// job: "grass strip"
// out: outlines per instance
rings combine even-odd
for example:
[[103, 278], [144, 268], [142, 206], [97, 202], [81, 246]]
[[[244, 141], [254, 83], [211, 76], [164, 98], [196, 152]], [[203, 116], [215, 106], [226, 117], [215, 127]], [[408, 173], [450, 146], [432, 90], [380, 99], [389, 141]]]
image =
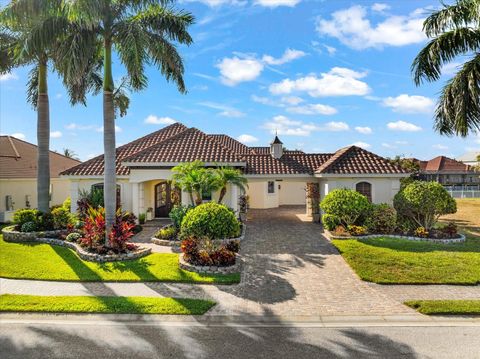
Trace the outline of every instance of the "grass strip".
[[419, 312], [423, 314], [432, 315], [480, 315], [480, 300], [416, 300], [404, 302], [406, 305], [417, 310]]
[[202, 315], [215, 305], [213, 301], [197, 299], [142, 297], [124, 297], [102, 296], [44, 296], [22, 295], [5, 294], [0, 296], [0, 312], [34, 312], [69, 313], [92, 313], [125, 314], [167, 314], [190, 315]]

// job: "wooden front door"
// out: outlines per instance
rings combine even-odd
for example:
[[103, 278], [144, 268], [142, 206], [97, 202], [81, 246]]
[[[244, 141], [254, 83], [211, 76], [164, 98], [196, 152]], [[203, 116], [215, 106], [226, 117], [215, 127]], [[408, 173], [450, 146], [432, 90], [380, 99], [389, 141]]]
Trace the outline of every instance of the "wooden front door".
[[180, 191], [176, 188], [172, 188], [171, 183], [172, 182], [166, 181], [158, 183], [155, 187], [155, 217], [168, 217], [169, 214], [172, 208], [175, 204], [180, 204], [181, 201], [180, 196]]

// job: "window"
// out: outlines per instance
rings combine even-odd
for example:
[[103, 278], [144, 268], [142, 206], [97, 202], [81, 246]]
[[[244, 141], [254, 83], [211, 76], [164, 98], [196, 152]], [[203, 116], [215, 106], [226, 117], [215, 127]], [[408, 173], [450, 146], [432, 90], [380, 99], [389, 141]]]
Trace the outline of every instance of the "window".
[[275, 181], [268, 181], [268, 189], [267, 193], [270, 194], [276, 193], [275, 192]]
[[356, 191], [366, 196], [369, 201], [372, 202], [371, 185], [370, 183], [366, 182], [360, 182], [356, 184]]
[[[121, 190], [120, 185], [117, 184], [116, 187], [116, 197], [117, 207], [121, 205]], [[104, 184], [102, 183], [98, 183], [91, 186], [92, 191], [93, 190], [98, 190], [103, 192], [104, 186]]]

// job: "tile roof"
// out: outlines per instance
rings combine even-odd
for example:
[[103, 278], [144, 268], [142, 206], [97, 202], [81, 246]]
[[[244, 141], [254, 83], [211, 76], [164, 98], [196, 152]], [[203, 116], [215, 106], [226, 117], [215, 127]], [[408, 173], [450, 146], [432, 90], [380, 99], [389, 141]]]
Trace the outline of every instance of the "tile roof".
[[[116, 151], [116, 169], [117, 175], [128, 175], [130, 172], [129, 168], [121, 165], [122, 160], [127, 157], [161, 142], [188, 129], [187, 127], [180, 123], [176, 123], [147, 135], [117, 148]], [[61, 173], [63, 175], [81, 175], [90, 176], [103, 175], [104, 171], [104, 156], [100, 155], [67, 170]]]
[[126, 158], [124, 158], [124, 162], [147, 163], [151, 162], [155, 163], [164, 162], [187, 162], [197, 160], [204, 162], [243, 162], [243, 156], [224, 146], [219, 142], [194, 127], [182, 132], [177, 135]]
[[[37, 178], [37, 166], [38, 146], [10, 136], [0, 136], [0, 179], [15, 178]], [[80, 161], [66, 157], [56, 152], [50, 151], [50, 174], [51, 178], [55, 178], [59, 177], [59, 173], [64, 170], [80, 163]]]
[[315, 171], [315, 173], [324, 174], [398, 174], [409, 173], [399, 166], [393, 164], [386, 159], [366, 150], [356, 146], [350, 146], [341, 149], [336, 152]]
[[[334, 153], [318, 154], [308, 154], [298, 150], [285, 150], [282, 158], [276, 159], [270, 154], [270, 147], [248, 147], [233, 138], [223, 134], [208, 135], [195, 128], [189, 128], [177, 123], [164, 128], [151, 134], [117, 148], [117, 175], [126, 175], [130, 174], [130, 168], [121, 164], [126, 163], [131, 166], [153, 163], [173, 163], [199, 160], [204, 162], [219, 163], [246, 162], [244, 173], [254, 175], [300, 174], [311, 175], [318, 173], [351, 174], [394, 174], [407, 173], [402, 169], [392, 164], [386, 159], [358, 147], [352, 146], [341, 149]], [[88, 176], [103, 175], [103, 161], [103, 154], [61, 173], [68, 175], [83, 175]]]
[[428, 161], [419, 161], [420, 169], [423, 172], [456, 173], [471, 172], [475, 172], [473, 167], [456, 160], [443, 156], [438, 156]]

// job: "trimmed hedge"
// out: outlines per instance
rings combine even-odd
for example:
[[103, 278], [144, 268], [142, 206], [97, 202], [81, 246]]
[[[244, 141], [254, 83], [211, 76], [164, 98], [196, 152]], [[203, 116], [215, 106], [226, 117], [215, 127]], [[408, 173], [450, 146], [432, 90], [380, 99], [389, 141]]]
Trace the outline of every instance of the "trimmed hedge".
[[[335, 189], [327, 194], [320, 204], [321, 209], [325, 214], [337, 217], [341, 224], [347, 227], [354, 224], [361, 225], [364, 223], [359, 223], [361, 218], [366, 216], [370, 211], [371, 205], [366, 196], [363, 195], [353, 190], [347, 189]], [[329, 221], [332, 217], [328, 217]]]
[[224, 205], [211, 202], [202, 204], [188, 211], [182, 221], [181, 228], [181, 236], [184, 238], [188, 236], [198, 237], [196, 238], [205, 237], [212, 239], [232, 238], [240, 235], [240, 223], [235, 216], [234, 212]]

